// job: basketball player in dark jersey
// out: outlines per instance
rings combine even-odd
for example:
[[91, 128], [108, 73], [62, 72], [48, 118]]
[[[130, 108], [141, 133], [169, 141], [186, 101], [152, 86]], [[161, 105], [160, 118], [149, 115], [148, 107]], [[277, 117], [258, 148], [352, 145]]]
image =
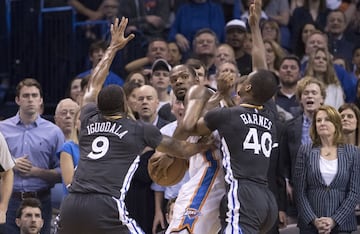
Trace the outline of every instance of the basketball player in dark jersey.
[[213, 131], [218, 130], [221, 137], [222, 144], [221, 148], [223, 155], [223, 165], [225, 169], [225, 180], [227, 184], [227, 193], [225, 201], [226, 215], [226, 224], [222, 227], [223, 233], [264, 233], [272, 227], [277, 217], [277, 211], [276, 201], [273, 196], [267, 185], [267, 174], [269, 166], [271, 152], [273, 147], [277, 147], [276, 130], [273, 111], [263, 108], [263, 104], [273, 96], [277, 88], [276, 78], [270, 71], [264, 70], [257, 70], [249, 75], [247, 79], [242, 83], [239, 94], [242, 99], [240, 106], [228, 108], [219, 108], [208, 111], [204, 118], [200, 119], [196, 126], [197, 134], [203, 135]]
[[277, 80], [275, 75], [266, 69], [265, 51], [258, 26], [261, 12], [261, 0], [255, 0], [250, 9], [250, 16], [249, 21], [254, 43], [253, 52], [253, 61], [254, 71], [248, 75], [240, 85], [238, 93], [241, 99], [240, 106], [213, 109], [206, 113], [204, 118], [199, 119], [195, 127], [196, 134], [205, 135], [217, 130], [221, 138], [223, 158], [223, 165], [225, 169], [225, 181], [227, 185], [227, 193], [222, 202], [221, 216], [224, 217], [222, 225], [222, 233], [265, 233], [271, 229], [277, 218], [278, 211], [275, 199], [267, 184], [267, 176], [270, 160], [270, 155], [273, 148], [277, 147], [277, 142], [274, 112], [263, 107], [264, 103], [272, 97], [277, 89]]
[[74, 234], [95, 234], [144, 233], [135, 221], [128, 216], [124, 200], [133, 175], [137, 168], [140, 155], [146, 147], [149, 147], [176, 157], [184, 158], [207, 149], [204, 144], [192, 144], [162, 136], [159, 130], [155, 126], [137, 122], [129, 117], [126, 112], [127, 109], [125, 95], [121, 87], [116, 85], [111, 85], [101, 89], [112, 61], [117, 51], [124, 47], [134, 36], [132, 34], [125, 38], [124, 33], [128, 20], [123, 18], [120, 24], [117, 18], [111, 28], [112, 40], [102, 59], [95, 69], [89, 82], [89, 86], [85, 91], [80, 118], [81, 122], [81, 129], [79, 138], [80, 154], [80, 160], [72, 182], [68, 189], [69, 194], [63, 202], [61, 209], [59, 227], [59, 233]]

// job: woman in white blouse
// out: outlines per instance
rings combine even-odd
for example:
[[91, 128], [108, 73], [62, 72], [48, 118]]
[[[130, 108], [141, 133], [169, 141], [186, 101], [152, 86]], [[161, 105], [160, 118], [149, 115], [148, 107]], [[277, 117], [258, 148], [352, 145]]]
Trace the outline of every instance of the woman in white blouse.
[[359, 198], [360, 190], [360, 156], [359, 148], [353, 145], [343, 143], [343, 134], [340, 114], [332, 106], [324, 105], [319, 108], [315, 113], [310, 131], [310, 135], [313, 143], [301, 146], [297, 156], [293, 178], [295, 186], [295, 194], [298, 211], [298, 225], [300, 229], [300, 233], [350, 233], [357, 228], [355, 212], [355, 207]]

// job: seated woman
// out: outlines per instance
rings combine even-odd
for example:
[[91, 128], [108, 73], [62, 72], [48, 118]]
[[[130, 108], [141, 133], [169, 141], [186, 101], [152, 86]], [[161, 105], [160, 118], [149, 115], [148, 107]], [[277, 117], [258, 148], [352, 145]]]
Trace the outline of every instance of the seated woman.
[[334, 107], [323, 105], [315, 112], [310, 130], [310, 135], [313, 143], [302, 145], [298, 151], [293, 178], [298, 211], [298, 225], [301, 233], [350, 233], [357, 228], [355, 213], [355, 207], [358, 201], [360, 192], [360, 166], [359, 157], [360, 151], [358, 147], [350, 144], [344, 144], [343, 134], [340, 115]]

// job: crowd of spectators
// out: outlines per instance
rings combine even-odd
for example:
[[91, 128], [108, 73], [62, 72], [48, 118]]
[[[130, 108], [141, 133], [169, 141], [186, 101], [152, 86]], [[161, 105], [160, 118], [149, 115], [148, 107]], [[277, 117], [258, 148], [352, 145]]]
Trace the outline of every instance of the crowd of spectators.
[[[269, 181], [275, 177], [274, 186], [279, 209], [279, 224], [282, 228], [288, 223], [299, 221], [299, 229], [309, 231], [326, 231], [335, 227], [339, 231], [352, 231], [356, 221], [345, 216], [353, 213], [359, 198], [359, 177], [358, 154], [360, 117], [360, 0], [263, 0], [260, 29], [264, 42], [267, 68], [278, 76], [279, 88], [273, 99], [272, 105], [279, 119], [278, 130], [279, 150], [274, 153], [279, 164], [269, 171]], [[129, 17], [126, 34], [134, 33], [135, 37], [121, 53], [121, 66], [114, 61], [103, 86], [114, 85], [123, 86], [128, 103], [134, 118], [161, 128], [173, 121], [182, 119], [184, 104], [175, 98], [170, 76], [172, 67], [185, 63], [194, 69], [201, 84], [216, 91], [219, 72], [239, 72], [238, 82], [253, 71], [252, 56], [252, 39], [248, 19], [251, 0], [69, 0], [68, 4], [76, 11], [77, 20], [87, 22], [101, 20], [113, 22], [116, 17]], [[16, 211], [24, 197], [34, 197], [40, 200], [43, 220], [41, 233], [50, 233], [52, 212], [51, 189], [55, 183], [63, 182], [61, 189], [53, 192], [66, 195], [79, 159], [78, 130], [81, 101], [89, 78], [104, 55], [109, 41], [109, 35], [101, 34], [96, 26], [84, 26], [78, 30], [77, 36], [79, 73], [72, 79], [64, 99], [60, 100], [54, 114], [54, 124], [42, 118], [43, 96], [41, 86], [35, 79], [26, 79], [18, 83], [15, 100], [20, 109], [15, 116], [0, 123], [0, 130], [6, 141], [14, 161], [0, 159], [3, 181], [10, 176], [5, 172], [14, 169], [13, 193], [9, 198], [9, 205], [0, 203], [0, 224], [6, 219], [1, 214], [7, 211], [7, 233], [18, 233], [20, 227]], [[129, 211], [146, 233], [155, 233], [166, 226], [166, 202], [175, 198], [180, 187], [164, 188], [153, 183], [147, 172], [147, 161], [150, 155], [141, 158], [139, 169], [135, 175], [126, 200]], [[346, 191], [329, 198], [338, 199], [345, 203], [336, 207], [322, 202], [326, 189]], [[321, 120], [335, 128], [328, 138], [322, 137]], [[318, 163], [307, 158], [312, 154], [317, 154], [320, 167], [312, 170], [312, 163]], [[238, 90], [233, 90], [232, 96], [236, 103]], [[7, 196], [2, 185], [0, 196]], [[346, 167], [340, 160], [344, 153]], [[309, 197], [308, 193], [317, 193], [319, 197], [313, 196]], [[325, 213], [322, 206], [330, 206]], [[274, 228], [271, 233], [278, 233], [278, 228]], [[4, 155], [2, 146], [0, 158]], [[334, 167], [333, 160], [339, 160]], [[355, 146], [343, 146], [344, 143]]]

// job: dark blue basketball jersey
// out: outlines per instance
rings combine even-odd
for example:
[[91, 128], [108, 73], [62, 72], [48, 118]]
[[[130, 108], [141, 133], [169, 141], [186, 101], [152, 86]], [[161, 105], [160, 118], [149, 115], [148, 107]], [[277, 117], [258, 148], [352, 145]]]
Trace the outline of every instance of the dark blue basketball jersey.
[[229, 175], [236, 179], [247, 179], [261, 183], [267, 183], [267, 173], [269, 165], [271, 151], [273, 147], [277, 147], [276, 131], [274, 115], [270, 110], [238, 106], [229, 108], [219, 108], [209, 111], [205, 116], [205, 122], [208, 128], [213, 131], [217, 129], [222, 139], [223, 164]]
[[104, 118], [97, 109], [95, 104], [88, 104], [82, 109], [80, 118], [81, 122], [81, 130], [79, 138], [80, 154], [80, 160], [75, 172], [73, 181], [68, 192], [87, 193], [96, 193], [107, 194], [119, 198], [120, 194], [124, 194], [130, 185], [131, 180], [137, 168], [140, 159], [140, 155], [146, 146], [148, 146], [154, 149], [161, 143], [162, 136], [159, 130], [153, 125], [137, 122], [125, 116], [115, 120], [109, 120]]

